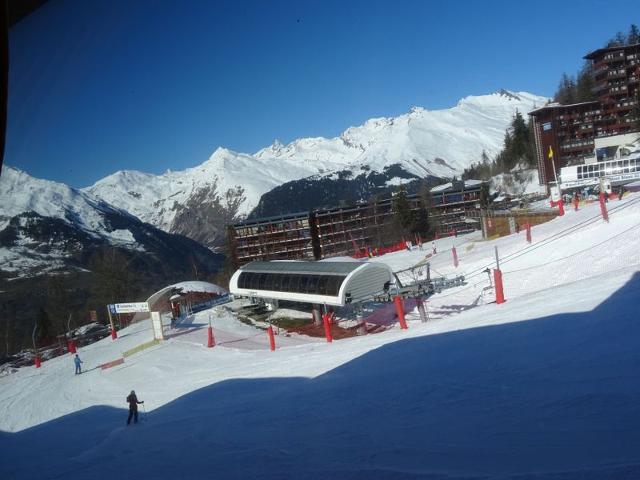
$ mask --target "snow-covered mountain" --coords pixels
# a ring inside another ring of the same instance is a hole
[[[142,222],[138,218],[112,206],[87,192],[83,192],[61,183],[35,178],[15,168],[4,164],[0,181],[0,275],[11,278],[54,272],[82,271],[86,266],[86,261],[93,251],[106,247],[114,247],[128,252],[143,253],[146,259],[156,258],[156,262],[166,262],[165,253],[170,250],[175,256],[209,257],[209,252],[187,238],[174,236]]]
[[[335,138],[302,138],[285,145],[278,141],[252,155],[219,148],[202,165],[186,170],[155,175],[134,171],[120,171],[102,179],[84,190],[166,231],[186,234],[211,246],[221,237],[224,225],[219,216],[233,217],[236,213],[246,214],[255,208],[263,194],[289,181],[346,170],[358,170],[364,167],[369,171],[381,172],[387,167],[398,164],[408,173],[419,176],[451,177],[459,174],[474,161],[478,161],[483,150],[490,156],[501,151],[504,133],[517,110],[524,113],[547,102],[546,98],[528,93],[501,91],[490,95],[465,97],[454,108],[430,111],[419,107],[397,117],[370,119],[360,126],[351,127]],[[231,192],[232,199],[239,199],[239,186],[246,199],[235,211],[225,203],[227,193]],[[209,235],[188,233],[198,229],[193,224],[208,224]]]

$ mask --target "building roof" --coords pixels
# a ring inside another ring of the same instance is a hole
[[[600,55],[608,52],[626,50],[626,49],[640,47],[640,43],[629,45],[621,45],[610,47],[600,48],[586,54],[583,58],[593,60]]]
[[[343,306],[347,304],[366,301],[388,290],[394,279],[393,274],[389,266],[381,262],[356,262],[352,261],[340,262],[278,261],[266,262],[258,261],[247,264],[235,272],[229,281],[231,294],[249,297],[338,306]]]
[[[300,261],[255,261],[247,264],[240,268],[244,271],[260,273],[264,272],[277,273],[309,274],[332,275],[345,275],[362,266],[364,262],[350,261],[343,262],[329,261],[323,262]]]
[[[468,179],[468,180],[457,182],[454,189],[454,183],[450,182],[434,187],[430,191],[433,193],[440,193],[452,191],[461,191],[460,186],[464,185],[463,188],[466,189],[471,189],[479,186],[484,182],[480,180]]]
[[[306,211],[293,213],[277,215],[273,216],[248,219],[238,222],[234,223],[233,226],[236,227],[253,225],[263,223],[268,223],[276,221],[290,221],[292,220],[308,218],[308,212]]]
[[[598,105],[601,103],[598,101],[589,101],[587,102],[583,102],[572,104],[561,104],[554,102],[533,110],[528,113],[530,115],[538,113],[544,111],[556,109],[567,109],[585,106],[590,105]]]

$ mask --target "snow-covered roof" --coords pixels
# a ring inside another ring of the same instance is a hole
[[[197,292],[210,293],[221,295],[228,293],[227,290],[219,286],[209,282],[199,281],[187,281],[169,285],[151,295],[147,300],[147,301],[151,307],[164,295],[175,290],[179,291],[181,293]]]
[[[453,182],[449,182],[444,184],[434,187],[430,190],[433,193],[438,193],[453,189]],[[480,180],[469,179],[464,181],[464,187],[465,189],[477,186],[484,183]],[[462,182],[459,183],[462,184]]]
[[[227,290],[217,285],[213,284],[209,282],[199,281],[186,281],[171,285],[164,288],[172,288],[179,289],[186,293],[187,292],[202,292],[209,293],[224,294],[228,293]]]
[[[606,47],[594,50],[590,52],[583,57],[585,59],[590,59],[592,60],[599,56],[600,54],[608,52],[625,50],[628,49],[640,46],[640,43],[636,43],[631,45],[617,45],[610,47]]]
[[[599,104],[599,101],[586,101],[588,102],[583,102],[571,104],[562,104],[555,102],[550,103],[543,106],[539,108],[529,111],[529,115],[540,112],[545,110],[554,109],[562,109],[578,107],[587,105],[592,104]]]

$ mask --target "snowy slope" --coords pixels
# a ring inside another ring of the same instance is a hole
[[[251,155],[218,148],[207,161],[199,166],[179,172],[169,172],[157,176],[134,171],[120,171],[100,180],[85,190],[163,229],[170,231],[179,205],[183,205],[204,189],[214,186],[219,195],[240,184],[245,190],[246,200],[240,213],[249,213],[257,204],[262,194],[286,182],[318,174],[367,166],[381,172],[385,166],[400,163],[406,171],[422,176],[429,175],[443,177],[459,175],[465,167],[478,160],[484,149],[490,157],[501,149],[505,130],[509,125],[516,110],[525,113],[546,102],[546,98],[524,92],[512,93],[503,91],[489,95],[465,97],[454,108],[432,111],[416,107],[406,114],[391,118],[379,118],[368,120],[364,125],[349,128],[337,138],[302,138],[285,145],[278,142]]]
[[[640,383],[640,323],[636,320],[640,286],[640,256],[637,239],[640,228],[640,194],[632,194],[620,202],[610,202],[611,223],[601,221],[597,203],[533,228],[533,245],[527,246],[523,232],[487,243],[475,235],[437,240],[438,253],[430,259],[433,273],[465,273],[468,285],[433,296],[428,303],[430,322],[421,324],[415,311],[409,315],[409,328],[326,343],[302,338],[278,338],[278,351],[269,352],[265,332],[240,324],[225,312],[211,316],[217,332],[248,337],[209,350],[203,347],[207,330],[200,328],[126,359],[124,365],[108,370],[93,370],[74,378],[71,357],[47,361],[39,371],[30,366],[0,381],[0,449],[8,460],[0,463],[2,478],[110,478],[116,475],[145,478],[201,478],[214,474],[218,478],[360,478],[364,479],[525,478],[565,479],[636,478],[640,475]],[[138,324],[126,329],[116,342],[106,339],[79,351],[87,369],[120,356],[124,350],[151,339],[150,325]],[[483,268],[492,264],[494,247],[499,246],[507,303],[494,305]],[[140,426],[125,427],[124,397],[135,388],[147,411]],[[427,252],[417,250],[378,257],[396,270],[422,263]],[[453,269],[449,247],[456,245],[461,265]],[[191,322],[205,326],[209,313],[203,312]],[[35,444],[48,446],[37,451],[39,464],[32,462]],[[252,337],[252,348],[241,348]]]

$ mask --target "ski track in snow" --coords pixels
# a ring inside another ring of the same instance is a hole
[[[276,352],[270,352],[265,332],[241,323],[219,306],[211,316],[217,340],[224,345],[205,348],[208,310],[191,318],[191,331],[127,358],[124,364],[107,370],[91,369],[152,338],[148,321],[125,328],[116,342],[106,339],[79,350],[87,372],[74,377],[71,356],[59,357],[0,379],[0,449],[9,461],[0,462],[1,478],[110,478],[114,476],[166,478],[360,478],[364,479],[525,478],[565,479],[636,478],[640,477],[640,329],[637,312],[640,296],[640,194],[629,194],[623,201],[610,201],[611,223],[600,221],[597,203],[532,228],[533,244],[527,247],[524,232],[484,243],[476,233],[437,241],[438,254],[431,258],[432,274],[467,274],[468,284],[433,296],[428,303],[430,322],[422,324],[416,311],[408,313],[409,330],[392,329],[382,333],[325,343],[322,339],[278,335]],[[479,295],[488,284],[487,274],[473,274],[493,262],[494,245],[500,249],[507,302],[496,306],[491,293]],[[387,263],[395,270],[422,263],[431,245],[425,242],[425,250],[402,251],[371,260]],[[125,396],[134,388],[147,408],[139,425],[126,427]],[[461,265],[454,269],[450,249],[455,244]],[[581,223],[587,225],[561,236],[555,235]],[[532,252],[517,257],[525,247]]]

